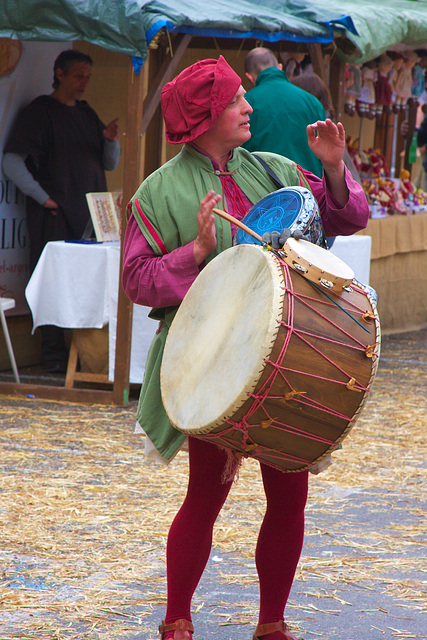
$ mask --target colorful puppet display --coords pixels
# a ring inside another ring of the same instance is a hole
[[[425,91],[425,76],[427,65],[427,54],[425,64],[420,64],[421,59],[416,51],[409,50],[407,51],[389,51],[383,54],[378,58],[362,64],[347,64],[346,68],[345,89],[345,101],[344,112],[351,116],[356,113],[361,117],[375,118],[380,117],[383,113],[392,111],[398,113],[405,109],[411,100],[417,100]]]
[[[348,137],[347,142],[347,149],[360,175],[365,193],[367,197],[371,212],[371,217],[383,217],[387,215],[402,214],[406,215],[427,210],[427,193],[415,187],[411,181],[409,171],[402,169],[399,180],[390,178],[388,168],[384,157],[379,150],[371,148],[365,151],[358,151],[358,141]]]

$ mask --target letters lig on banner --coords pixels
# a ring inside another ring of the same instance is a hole
[[[38,95],[52,93],[53,68],[54,61],[62,50],[70,48],[70,43],[22,42],[5,38],[0,38],[0,158],[3,154],[3,150],[8,134],[18,112]],[[16,300],[15,315],[30,313],[25,299],[25,288],[29,278],[29,242],[25,214],[25,197],[5,175],[0,166],[0,297],[11,297]]]

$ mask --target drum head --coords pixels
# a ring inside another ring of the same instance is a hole
[[[310,191],[303,187],[294,186],[282,188],[264,197],[250,209],[241,222],[261,236],[266,232],[276,231],[280,232],[285,228],[293,229],[297,227],[303,232],[311,222],[317,210],[317,203]],[[235,239],[237,244],[254,244],[258,241],[240,228],[236,231]]]
[[[241,245],[229,249],[220,254],[205,267],[190,288],[179,309],[171,326],[165,347],[161,370],[161,389],[163,402],[171,423],[180,430],[190,433],[206,433],[232,415],[248,398],[247,394],[254,390],[262,372],[262,364],[269,355],[279,330],[283,304],[283,273],[270,253],[257,246]]]

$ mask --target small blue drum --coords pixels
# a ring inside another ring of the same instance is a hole
[[[263,198],[250,209],[242,221],[248,227],[257,233],[262,237],[265,232],[276,231],[280,233],[287,227],[292,232],[297,230],[301,231],[305,240],[326,248],[326,241],[318,205],[311,191],[304,187],[294,186],[282,188],[269,194]],[[234,237],[234,244],[258,244],[257,240],[242,229],[238,229]]]

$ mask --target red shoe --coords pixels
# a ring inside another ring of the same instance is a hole
[[[283,636],[285,640],[304,640],[301,638],[296,638],[289,630],[286,624],[282,620],[275,623],[269,623],[257,626],[252,640],[262,640],[263,637],[269,634],[271,634],[277,631],[281,631]]]
[[[170,640],[192,640],[192,634],[194,633],[194,629],[192,623],[185,619],[181,619],[169,624],[165,624],[164,619],[159,627],[159,631],[161,635],[160,640],[166,640],[166,634],[173,631],[175,632],[173,636],[169,636]]]

